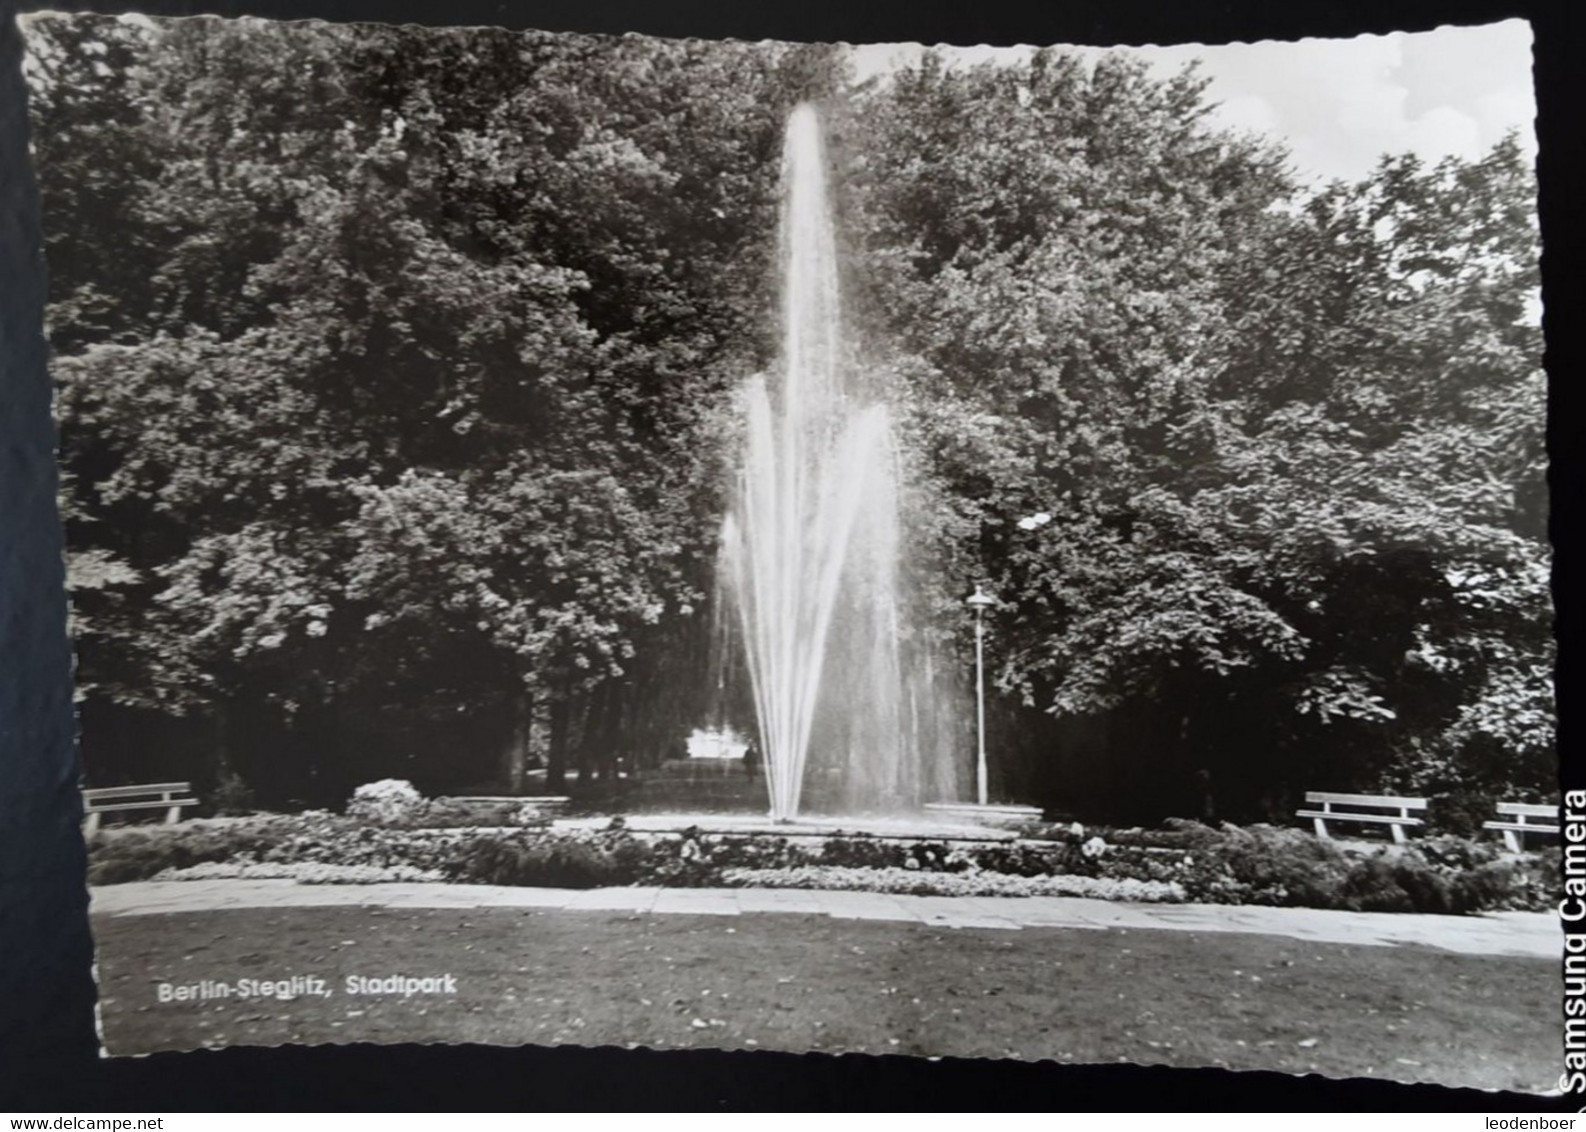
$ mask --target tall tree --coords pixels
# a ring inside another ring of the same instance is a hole
[[[1003,597],[1000,683],[1059,718],[1108,717],[1121,722],[1120,771],[1152,764],[1167,787],[1157,804],[1184,806],[1211,774],[1237,811],[1279,810],[1283,790],[1443,768],[1478,725],[1508,750],[1488,773],[1538,786],[1548,744],[1545,548],[1540,544],[1540,377],[1537,328],[1521,316],[1535,285],[1534,188],[1512,140],[1484,160],[1423,170],[1412,159],[1390,159],[1370,181],[1305,197],[1283,178],[1281,151],[1209,130],[1194,73],[1163,83],[1113,57],[1091,65],[1045,52],[1023,67],[951,69],[932,58],[865,94],[854,117],[849,214],[861,234],[867,317],[885,343],[882,367],[912,405],[910,448],[919,454],[937,556],[959,578],[986,577]]]

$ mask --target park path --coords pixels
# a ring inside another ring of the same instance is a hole
[[[758,888],[607,888],[583,890],[432,883],[381,883],[361,885],[301,884],[290,880],[228,879],[136,882],[90,889],[92,914],[122,916],[250,908],[350,906],[446,909],[513,908],[642,914],[738,915],[749,913],[824,915],[836,918],[916,923],[946,928],[1140,930],[1253,933],[1325,942],[1381,946],[1419,944],[1467,954],[1558,958],[1563,937],[1557,917],[1544,913],[1510,912],[1467,917],[1244,906],[1132,903],[1073,897],[966,897],[894,895],[864,892]]]

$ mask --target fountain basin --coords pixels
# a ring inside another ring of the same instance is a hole
[[[1009,829],[1042,820],[1043,812],[1039,807],[1012,804],[928,803],[923,808],[928,817],[944,823],[977,826],[999,829]]]
[[[510,807],[521,813],[528,813],[550,818],[559,817],[568,810],[571,800],[570,796],[532,795],[486,796],[445,796],[434,799],[437,803],[460,807]]]
[[[634,834],[680,833],[692,828],[706,835],[767,837],[794,840],[839,837],[870,837],[893,840],[951,841],[1013,841],[1017,835],[1007,830],[936,814],[904,816],[876,815],[802,815],[791,821],[776,821],[767,815],[706,813],[632,813],[624,815],[624,826]],[[609,827],[610,818],[592,816],[584,818],[566,818],[555,821],[555,828],[597,830]]]

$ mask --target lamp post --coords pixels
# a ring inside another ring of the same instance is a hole
[[[984,614],[986,608],[994,604],[994,599],[984,593],[978,582],[975,591],[965,602],[975,611],[976,619],[977,716],[978,736],[978,748],[976,774],[978,803],[984,807],[988,802],[988,783],[985,730],[984,664],[983,660]]]

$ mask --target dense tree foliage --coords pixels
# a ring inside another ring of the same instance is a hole
[[[92,719],[189,719],[177,748],[205,752],[189,776],[243,775],[279,797],[341,794],[350,778],[397,771],[444,786],[520,775],[530,758],[599,770],[618,756],[653,759],[699,718],[706,693],[712,575],[738,383],[771,358],[775,191],[782,120],[799,98],[821,97],[833,140],[851,314],[861,363],[901,406],[928,619],[962,644],[961,590],[983,577],[1005,603],[992,619],[1008,790],[1048,789],[1072,807],[1109,795],[1093,764],[1158,784],[1138,804],[1166,812],[1201,807],[1211,781],[1225,812],[1258,813],[1304,787],[1547,788],[1553,717],[1533,184],[1517,144],[1431,168],[1390,156],[1366,182],[1301,192],[1273,143],[1210,130],[1195,74],[1160,83],[1123,57],[1091,64],[1048,50],[1017,66],[950,69],[934,58],[862,88],[846,84],[839,54],[826,49],[256,22],[38,18],[29,26],[37,164],[42,181],[87,751],[114,764],[115,739],[95,740]]]
[[[1000,682],[1032,705],[1066,718],[1110,716],[1122,723],[1122,781],[1155,764],[1165,794],[1181,798],[1213,779],[1236,810],[1279,809],[1283,791],[1390,779],[1407,788],[1544,786],[1551,775],[1551,684],[1539,330],[1525,308],[1537,284],[1532,180],[1512,139],[1478,163],[1388,158],[1366,183],[1302,195],[1286,179],[1279,150],[1202,129],[1200,87],[1192,73],[1162,85],[1122,58],[1087,67],[1049,51],[1024,68],[949,72],[930,63],[857,100],[869,141],[847,178],[866,241],[860,270],[883,343],[916,405],[914,426],[961,576],[985,575],[1007,603]]]

